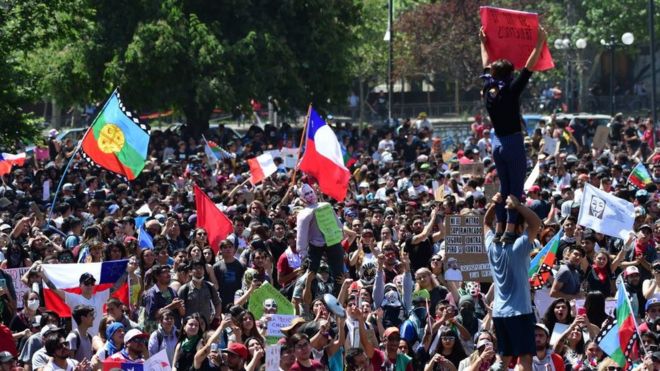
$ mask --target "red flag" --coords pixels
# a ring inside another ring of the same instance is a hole
[[[204,228],[208,235],[209,244],[216,254],[218,251],[220,242],[233,232],[233,225],[226,215],[220,211],[210,198],[196,185],[194,185],[195,202],[197,211],[197,227]]]
[[[486,46],[490,62],[500,59],[506,59],[512,62],[516,69],[522,69],[525,65],[530,54],[536,45],[538,33],[538,14],[485,6],[480,8],[481,22],[487,37]],[[554,64],[548,48],[547,43],[545,43],[538,61],[532,70],[541,71],[553,68]]]

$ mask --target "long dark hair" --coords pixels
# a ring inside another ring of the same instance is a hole
[[[445,357],[453,363],[457,368],[459,362],[467,357],[467,355],[461,341],[461,339],[456,331],[450,328],[446,328],[441,332],[441,336],[452,336],[455,338],[451,353]],[[442,350],[442,343],[436,350],[437,353],[441,354]]]
[[[552,334],[556,322],[557,324],[557,319],[555,315],[554,310],[557,305],[561,303],[565,304],[567,307],[567,323],[569,324],[573,322],[574,318],[571,313],[571,307],[570,303],[567,299],[563,298],[559,298],[554,301],[551,304],[548,308],[543,318],[543,322]]]
[[[605,311],[605,297],[602,292],[598,291],[590,291],[586,296],[584,304],[586,312],[587,317],[591,323],[599,327],[601,327],[604,321],[609,317]]]
[[[201,340],[205,331],[205,327],[203,330],[203,325],[207,324],[202,316],[198,313],[194,313],[184,318],[181,329],[179,332],[178,343],[182,342],[188,337],[184,328],[186,324],[189,320],[193,319],[197,320],[199,325],[198,328],[198,341]]]

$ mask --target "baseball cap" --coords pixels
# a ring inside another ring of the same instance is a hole
[[[130,329],[124,336],[124,344],[125,344],[136,338],[149,338],[149,335],[137,329]]]
[[[645,305],[645,310],[648,311],[651,306],[658,304],[660,304],[660,296],[659,294],[655,294],[655,295],[648,299]]]
[[[13,355],[9,352],[7,351],[3,351],[1,352],[0,353],[0,363],[5,363],[10,362],[15,359]]]
[[[533,193],[535,193],[540,192],[541,188],[537,185],[534,185],[529,188],[528,192]]]
[[[235,343],[230,343],[228,347],[227,348],[222,350],[222,352],[235,354],[244,360],[248,360],[248,351],[245,345],[239,343],[233,342]]]
[[[535,327],[543,330],[546,334],[546,336],[550,336],[549,330],[545,324],[541,323],[537,323],[536,322]]]
[[[626,276],[628,276],[632,274],[639,274],[639,269],[635,266],[630,266],[625,269],[624,274]],[[648,305],[648,302],[647,303]]]
[[[96,280],[92,274],[87,272],[85,273],[84,273],[80,276],[79,283],[86,283],[90,282],[95,283],[96,281]]]
[[[390,327],[386,329],[383,334],[383,338],[386,339],[391,335],[396,334],[400,336],[400,333],[399,328],[395,327]]]
[[[429,291],[425,289],[421,289],[414,292],[412,298],[412,302],[414,303],[418,303],[422,302],[423,303],[429,300],[430,300],[430,295]]]
[[[63,191],[73,191],[74,189],[74,187],[72,183],[65,183],[62,188]]]

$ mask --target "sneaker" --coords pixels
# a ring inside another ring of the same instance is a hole
[[[513,232],[505,232],[502,237],[501,240],[504,244],[507,244],[514,243],[517,238],[520,236]]]

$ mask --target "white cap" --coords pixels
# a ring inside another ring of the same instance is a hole
[[[140,337],[144,338],[148,338],[150,336],[149,335],[137,329],[130,329],[124,336],[124,344],[125,344],[131,341],[132,339]]]

